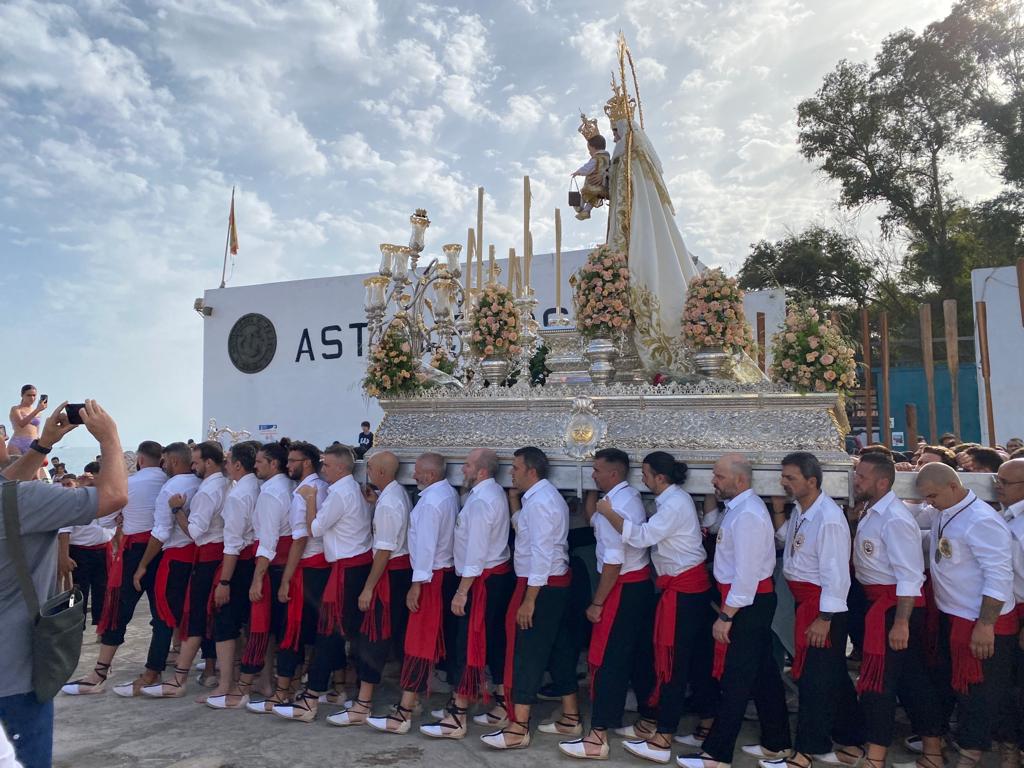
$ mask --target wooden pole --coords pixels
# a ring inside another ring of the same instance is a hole
[[[483,252],[483,220],[484,198],[484,187],[478,187],[477,208],[477,224],[475,232],[476,236],[475,252],[478,260],[479,265],[481,261]],[[482,266],[479,266],[477,274],[477,287],[482,289]]]
[[[987,312],[986,301],[977,301],[975,305],[981,361],[981,366],[983,381],[989,446],[996,446],[996,440],[990,378],[991,376],[987,326]]]
[[[758,366],[762,372],[766,372],[766,316],[764,312],[756,312],[756,328],[758,351]]]
[[[562,283],[561,244],[562,234],[560,209],[556,207],[555,212],[555,293],[556,325],[562,325],[562,295],[561,297]]]
[[[921,336],[922,366],[923,365],[927,389],[930,444],[935,445],[938,441],[936,406],[934,382],[934,367],[931,306],[923,303],[919,308],[919,316]]]
[[[916,404],[908,402],[905,406],[906,432],[906,449],[916,450],[918,431],[918,417]]]
[[[489,246],[488,269],[488,282],[495,282],[497,279],[496,269],[495,246],[491,243]]]
[[[523,180],[523,195],[524,199],[523,230],[524,234],[523,241],[523,254],[524,268],[523,275],[525,287],[527,294],[530,286],[531,269],[530,228],[531,198],[530,179],[528,175],[524,175]]]
[[[891,427],[890,420],[891,406],[889,372],[890,362],[888,313],[883,311],[880,320],[881,348],[881,376],[883,389],[882,396],[881,433],[882,441],[887,447],[892,448]]]
[[[863,361],[865,371],[864,386],[864,401],[866,436],[866,444],[873,444],[873,415],[872,376],[870,342],[870,328],[868,311],[866,307],[862,307],[860,311]]]
[[[959,364],[958,341],[957,306],[956,299],[943,300],[944,327],[946,346],[947,363],[950,381],[951,395],[952,429],[959,439],[961,434],[961,427],[959,401],[958,372]]]
[[[466,265],[465,276],[465,288],[468,292],[473,286],[473,277],[472,273],[473,265],[473,255],[475,243],[475,238],[474,229],[470,226],[467,233]],[[482,287],[479,281],[479,277],[477,288]]]

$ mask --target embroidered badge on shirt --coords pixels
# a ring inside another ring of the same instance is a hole
[[[717,534],[716,539],[716,545],[720,545],[722,542],[724,538],[724,531],[720,529]]]
[[[874,544],[871,540],[865,539],[862,543],[862,549],[865,555],[870,556],[874,553],[875,548]]]
[[[805,536],[801,533],[797,533],[793,541],[793,550],[799,550],[803,545],[805,540]]]

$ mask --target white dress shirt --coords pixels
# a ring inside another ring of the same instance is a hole
[[[259,483],[255,474],[248,473],[234,483],[227,495],[222,512],[223,524],[224,555],[238,555],[255,540],[253,521],[254,510],[259,493]]]
[[[508,560],[510,556],[508,544],[510,524],[508,501],[504,489],[492,478],[487,478],[472,488],[457,518],[454,534],[454,565],[457,574],[462,577],[479,577],[485,569],[492,568]]]
[[[961,502],[942,512],[934,510],[930,538],[931,574],[936,604],[942,612],[973,621],[979,618],[983,595],[1003,602],[1002,615],[1014,611],[1012,558],[1010,544],[1010,532],[1002,516],[986,503],[978,499],[973,492],[969,491]],[[935,554],[940,538],[948,540],[952,555],[935,562]]]
[[[924,558],[921,546],[921,534],[918,522],[900,499],[891,491],[867,509],[859,522],[853,548],[853,561],[858,581],[864,585],[895,585],[897,597],[920,597],[924,579]]]
[[[104,527],[99,520],[94,520],[87,525],[73,526],[58,529],[60,534],[69,534],[69,542],[70,546],[91,547],[107,544],[115,534],[115,527]]]
[[[272,561],[275,556],[279,537],[290,537],[291,529],[289,514],[294,484],[285,473],[279,473],[262,483],[253,514],[254,535],[259,544],[256,557],[263,557]]]
[[[514,569],[517,576],[527,578],[527,586],[546,586],[549,576],[563,576],[568,570],[568,529],[569,513],[568,506],[558,490],[546,479],[541,479],[522,495],[522,508],[515,517],[516,533],[514,557]]]
[[[156,499],[168,478],[163,469],[156,467],[144,467],[128,477],[128,502],[120,512],[123,520],[122,529],[124,534],[128,535],[150,531],[154,528],[154,513]],[[103,523],[106,527],[117,527],[114,518],[108,516]]]
[[[659,576],[674,576],[706,561],[706,553],[702,543],[702,535],[696,509],[691,496],[679,486],[671,485],[655,498],[656,512],[644,523],[635,523],[628,518],[623,521],[622,540],[633,547],[651,547],[650,554],[651,560]]]
[[[1014,598],[1017,605],[1024,604],[1024,499],[1008,507],[1006,511],[1009,527],[1013,538],[1011,542],[1012,558],[1012,564],[1014,575]]]
[[[623,538],[603,515],[595,513],[591,520],[595,535],[596,547],[596,565],[598,574],[602,572],[604,564],[621,566],[620,575],[640,570],[650,562],[647,547],[636,547],[625,542]],[[610,490],[605,496],[611,504],[613,511],[625,520],[629,520],[635,525],[642,525],[646,520],[646,513],[639,492],[627,482],[623,481]]]
[[[322,538],[325,556],[329,562],[350,558],[370,550],[372,542],[372,513],[354,477],[347,475],[329,486],[326,498],[318,510],[310,531],[314,537]]]
[[[328,486],[317,474],[311,473],[294,487],[290,503],[289,518],[292,540],[306,538],[302,560],[324,553],[323,539],[315,535],[311,535],[306,522],[306,500],[298,493],[299,489],[305,486],[312,486],[317,489],[316,506],[318,513],[326,498]]]
[[[408,544],[412,570],[412,582],[429,582],[435,570],[453,566],[454,529],[459,510],[459,496],[447,480],[443,479],[430,485],[421,492],[417,503],[410,512],[408,531]]]
[[[742,608],[751,605],[755,598],[759,582],[772,576],[776,564],[775,533],[770,514],[762,499],[750,488],[726,501],[724,514],[720,518],[713,565],[714,576],[718,583],[731,585],[725,604],[731,607]]]
[[[190,472],[171,477],[167,479],[156,499],[154,507],[154,526],[151,534],[163,543],[163,549],[180,548],[193,543],[190,537],[181,529],[169,504],[170,497],[181,493],[186,497],[182,509],[188,518],[191,501],[200,485],[200,479]]]
[[[230,481],[222,473],[218,472],[203,479],[191,502],[191,509],[188,519],[188,527],[189,535],[198,546],[223,541],[224,522],[222,512]]]
[[[408,491],[394,479],[379,494],[373,512],[373,551],[386,550],[391,552],[390,559],[409,554],[408,531],[409,519],[412,506]]]
[[[848,522],[843,512],[834,501],[822,492],[818,497],[808,510],[803,511],[798,502],[786,524],[777,532],[777,536],[785,531],[785,543],[783,573],[786,579],[814,584],[820,586],[819,610],[823,612],[847,612],[847,598],[851,583],[850,568],[851,540]]]

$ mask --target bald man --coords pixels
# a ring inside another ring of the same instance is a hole
[[[412,574],[407,539],[411,502],[407,491],[396,479],[400,464],[396,455],[389,451],[376,451],[367,461],[366,470],[369,484],[364,490],[365,498],[373,509],[373,562],[358,600],[359,610],[365,612],[361,634],[365,642],[364,652],[376,669],[383,669],[393,647],[402,650],[408,616],[406,601]],[[340,726],[364,725],[370,714],[376,685],[361,679],[359,692],[353,700],[346,702],[346,709],[327,718],[329,724]],[[324,697],[329,700],[340,700],[344,693],[337,689],[333,696]]]
[[[1006,733],[1006,724],[997,719],[998,705],[1004,698],[1011,675],[1018,623],[1014,607],[1012,560],[1009,529],[1000,515],[964,487],[955,470],[943,464],[933,463],[921,468],[916,482],[919,495],[933,508],[930,529],[929,553],[935,601],[942,615],[939,636],[940,676],[936,679],[945,689],[942,703],[947,721],[955,701],[958,713],[957,743],[962,749],[957,768],[973,768],[980,763],[983,752],[990,748],[993,734],[1001,742],[1014,741],[1014,733]]]
[[[414,478],[420,491],[419,500],[410,513],[408,532],[409,555],[412,567],[412,581],[406,599],[410,614],[405,641],[403,665],[400,679],[402,697],[387,716],[367,718],[366,723],[376,730],[396,734],[407,734],[410,729],[413,710],[427,689],[427,684],[434,665],[444,657],[448,632],[445,632],[444,608],[454,596],[458,582],[453,569],[454,528],[459,509],[458,495],[446,478],[446,463],[441,455],[429,452],[418,457],[414,470]]]
[[[1024,459],[1013,459],[1001,464],[995,479],[997,498],[1001,504],[1012,535],[1011,546],[1014,577],[1014,596],[1018,618],[1024,625]],[[1022,627],[1016,652],[1016,696],[1004,701],[1000,714],[1002,720],[1015,723],[1017,736],[1016,743],[1009,741],[1001,742],[1000,749],[1004,759],[1018,749],[1024,749],[1024,629]],[[1008,731],[1004,736],[1011,736]]]

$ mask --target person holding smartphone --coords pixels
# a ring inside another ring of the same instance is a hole
[[[25,454],[29,449],[33,441],[39,437],[39,429],[41,422],[39,416],[48,406],[48,399],[45,394],[41,397],[37,406],[37,389],[34,385],[26,384],[21,387],[21,400],[19,404],[11,407],[9,414],[14,433],[9,442],[10,446],[16,448],[18,453]]]

